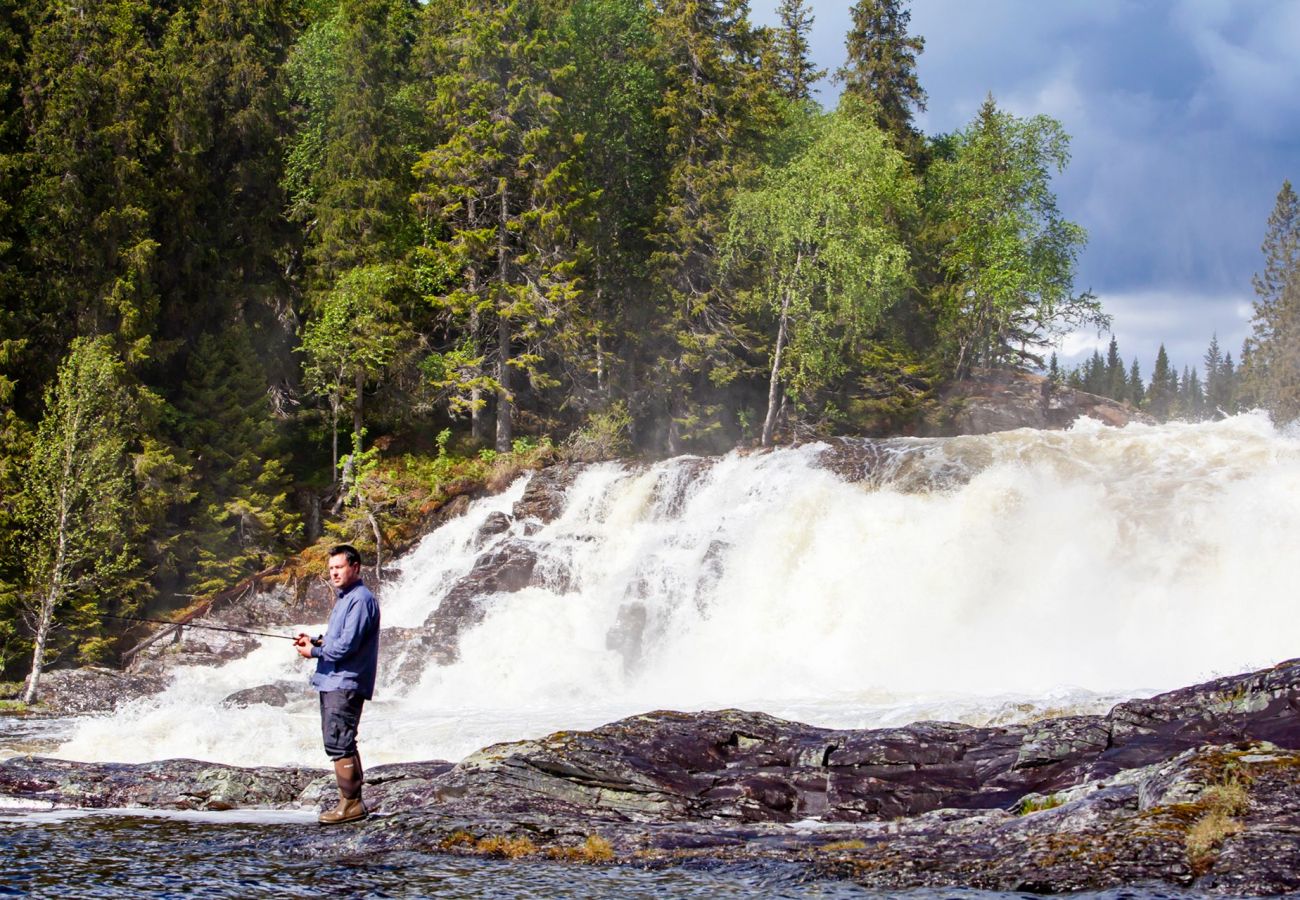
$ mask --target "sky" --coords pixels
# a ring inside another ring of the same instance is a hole
[[[1094,292],[1113,319],[1113,331],[1126,364],[1135,357],[1147,378],[1162,342],[1175,366],[1200,366],[1212,335],[1236,361],[1251,325],[1252,275],[1262,267],[1261,242],[1282,181],[1300,181],[1300,0],[912,0],[910,32],[926,40],[916,69],[929,100],[915,122],[928,135],[951,132],[969,125],[987,94],[1015,116],[1051,115],[1071,134],[1071,163],[1054,183],[1061,214],[1086,228],[1090,240],[1079,261],[1075,288]],[[816,64],[833,72],[843,63],[851,0],[810,0],[815,18],[810,39]],[[1058,353],[1063,364],[1077,364],[1099,347],[1104,356],[1110,336],[1090,331],[1067,336]],[[757,24],[777,24],[777,0],[751,0],[751,17]],[[828,107],[836,102],[837,86],[823,81],[819,97]]]

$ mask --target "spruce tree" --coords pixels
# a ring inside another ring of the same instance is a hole
[[[1150,386],[1146,393],[1146,408],[1152,416],[1161,421],[1168,419],[1172,413],[1176,398],[1176,385],[1171,391],[1171,377],[1176,382],[1176,373],[1172,370],[1165,347],[1161,344],[1154,364]]]
[[[161,54],[159,90],[169,99],[164,121],[169,149],[163,170],[165,205],[159,216],[161,337],[192,342],[197,334],[246,321],[269,336],[258,349],[266,359],[279,362],[283,378],[291,367],[285,316],[289,291],[283,275],[285,257],[295,248],[291,226],[284,215],[282,146],[289,122],[282,70],[299,23],[298,0],[270,0],[252,5],[231,0],[200,0],[185,6],[170,19]]]
[[[663,78],[653,63],[653,10],[642,0],[576,0],[567,16],[564,41],[578,77],[567,81],[562,128],[584,139],[576,146],[584,192],[590,196],[589,215],[578,219],[581,241],[589,249],[580,272],[586,296],[565,330],[563,371],[568,372],[568,405],[579,415],[597,413],[635,390],[648,310],[649,274],[645,263],[652,247],[646,237],[652,229],[666,174],[666,135],[654,117],[663,89]]]
[[[246,328],[238,327],[200,337],[188,360],[186,380],[177,405],[184,442],[193,456],[193,482],[197,491],[194,515],[188,530],[194,562],[191,588],[199,594],[220,590],[288,552],[299,529],[298,517],[290,511],[289,482],[283,436],[270,408],[265,374]]]
[[[1127,399],[1135,408],[1143,408],[1146,396],[1146,392],[1138,361],[1136,357],[1132,360],[1128,378]]]
[[[745,360],[736,354],[742,343],[730,298],[719,288],[717,249],[725,232],[727,212],[734,192],[756,172],[763,137],[774,130],[774,99],[758,65],[758,39],[746,16],[745,0],[659,0],[655,22],[657,62],[666,86],[655,116],[668,137],[666,188],[652,234],[655,250],[651,257],[657,307],[654,338],[656,360],[633,407],[634,415],[666,426],[664,444],[670,452],[682,452],[687,441],[708,439],[723,428],[722,409],[716,389],[748,371]]]
[[[796,102],[809,101],[812,97],[812,86],[826,74],[825,70],[818,68],[811,59],[808,37],[815,18],[804,0],[782,0],[777,11],[781,23],[775,34],[775,43],[778,60],[778,88],[785,97]]]
[[[1300,415],[1300,202],[1288,179],[1282,186],[1269,219],[1263,245],[1264,269],[1253,278],[1256,295],[1252,325],[1250,368],[1245,372],[1256,398],[1280,421],[1288,421]]]
[[[1105,391],[1103,395],[1122,403],[1126,398],[1127,376],[1118,349],[1117,340],[1112,333],[1108,348],[1105,372]]]
[[[483,343],[494,359],[490,377],[496,394],[496,449],[504,453],[512,447],[518,373],[528,376],[535,389],[551,384],[542,366],[550,339],[577,304],[576,268],[581,252],[575,228],[589,198],[582,185],[573,136],[564,131],[558,79],[572,73],[555,63],[563,51],[552,6],[535,0],[513,0],[504,4],[478,0],[468,4],[448,40],[457,64],[438,80],[433,105],[444,141],[421,154],[415,169],[422,185],[416,204],[443,223],[447,235],[438,250],[448,270],[466,273],[451,289],[431,298],[443,311],[467,319],[476,312],[485,318]]]
[[[354,383],[342,389],[332,380],[328,391],[315,393],[328,398],[337,440],[338,410],[333,405],[341,395],[351,404],[353,444],[363,431],[366,392],[383,386],[393,374],[389,367],[408,357],[387,346],[390,335],[403,334],[415,341],[418,332],[402,318],[415,307],[409,259],[420,234],[409,198],[416,187],[411,168],[417,157],[415,142],[421,115],[415,96],[409,89],[412,51],[417,37],[420,6],[415,0],[341,0],[326,7],[295,44],[287,65],[297,124],[285,161],[284,187],[289,197],[291,217],[303,225],[305,240],[303,282],[306,291],[307,331],[317,319],[335,317],[363,291],[382,349],[365,348],[365,336],[349,343],[351,360],[344,368]],[[337,369],[338,354],[331,351],[324,362],[311,356],[324,343],[304,341],[300,348],[308,357],[308,369]]]
[[[160,72],[160,37],[165,30],[166,11],[143,0],[105,0],[86,4],[50,4],[47,13],[34,28],[24,90],[30,125],[33,172],[22,202],[41,214],[32,220],[29,250],[45,326],[31,337],[55,355],[67,345],[68,334],[114,334],[128,364],[141,362],[149,357],[158,311],[157,275],[158,237],[153,226],[162,201],[159,179],[164,98],[158,87]]]
[[[880,127],[893,136],[898,146],[911,156],[919,150],[920,137],[913,125],[913,114],[926,108],[926,94],[920,84],[916,71],[917,56],[924,50],[924,38],[907,34],[911,16],[903,0],[857,0],[851,10],[852,23],[847,38],[847,62],[836,72],[836,79],[843,84],[843,94],[870,105]]]

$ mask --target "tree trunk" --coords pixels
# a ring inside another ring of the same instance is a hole
[[[787,338],[790,297],[788,289],[783,295],[781,313],[770,375],[767,410],[761,436],[761,446],[771,447],[780,405],[780,370]]]
[[[363,429],[363,396],[365,380],[365,373],[359,369],[355,375],[355,389],[356,393],[353,414],[353,426],[354,442],[353,453],[359,452],[360,446],[360,435]]]
[[[54,612],[62,594],[63,582],[62,573],[67,554],[67,521],[68,515],[66,494],[62,494],[60,503],[59,532],[54,562],[51,571],[51,583],[42,601],[37,626],[35,630],[32,663],[22,701],[27,704],[33,703],[36,697],[40,678],[43,672],[44,656],[48,640],[48,636],[53,624]]]
[[[338,433],[339,405],[339,399],[336,394],[331,400],[332,459],[332,475],[333,483],[337,485],[340,477],[339,466]]]
[[[57,601],[57,587],[53,586],[42,602],[39,620],[35,635],[32,663],[25,690],[21,698],[24,703],[29,704],[34,703],[43,669],[44,656],[49,632],[52,624],[54,607]]]
[[[472,439],[476,445],[487,445],[489,438],[488,419],[486,405],[481,387],[473,386],[470,393],[471,407],[470,415]],[[470,333],[476,345],[479,338],[480,314],[476,305],[470,312]],[[471,274],[470,286],[472,294],[477,292],[477,282]]]
[[[497,320],[498,361],[497,366],[498,394],[495,449],[500,453],[510,452],[513,437],[512,428],[513,399],[511,392],[510,348],[511,334],[510,323],[504,309],[503,296],[509,284],[507,236],[508,232],[509,214],[507,187],[503,178],[501,186],[500,211],[497,229],[497,275],[500,293],[498,297]]]
[[[509,346],[511,334],[510,324],[506,316],[498,316],[498,377],[499,387],[497,407],[497,422],[495,447],[498,452],[507,452],[511,450],[513,437],[512,424],[513,402],[511,391],[511,374]]]

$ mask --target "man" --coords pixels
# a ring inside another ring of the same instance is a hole
[[[317,666],[310,683],[320,694],[322,734],[326,753],[333,762],[340,798],[335,808],[320,815],[318,820],[323,826],[359,820],[368,815],[361,797],[363,772],[356,741],[359,721],[365,701],[371,699],[376,676],[380,623],[380,614],[377,601],[361,579],[361,561],[359,552],[349,544],[331,548],[328,565],[329,580],[338,594],[325,634],[314,639],[300,632],[293,644],[302,658],[317,658]]]

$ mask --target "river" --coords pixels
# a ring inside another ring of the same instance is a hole
[[[680,458],[644,467],[605,463],[585,468],[568,490],[563,514],[550,523],[503,519],[527,488],[527,477],[427,536],[397,564],[401,574],[379,586],[385,627],[420,629],[482,555],[521,545],[537,558],[531,585],[522,590],[480,597],[484,619],[461,630],[456,662],[440,666],[397,644],[362,726],[362,751],[369,765],[421,759],[457,759],[491,743],[596,725],[650,709],[748,708],[828,727],[864,728],[935,718],[991,725],[1057,714],[1103,712],[1116,702],[1297,656],[1291,593],[1300,579],[1300,440],[1255,414],[1214,423],[1107,428],[1084,419],[1066,432],[1017,431],[991,436],[814,445],[707,460]],[[43,736],[0,731],[0,757],[36,747],[66,758],[130,762],[184,756],[242,765],[321,764],[314,697],[305,688],[307,668],[282,641],[266,640],[247,656],[220,667],[178,666],[164,694],[124,705],[115,715],[54,724]],[[279,823],[167,822],[109,817],[4,829],[5,852],[48,859],[85,833],[87,845],[159,841],[162,833],[185,835],[198,872],[220,869],[220,859],[251,829],[300,827]],[[541,896],[636,896],[662,893],[661,873],[601,872],[555,894],[567,877],[545,866],[526,866]],[[501,866],[424,858],[399,864],[423,872],[420,890],[441,893],[439,878],[479,885],[454,896],[489,896]],[[748,896],[744,875],[681,872],[673,895]],[[286,707],[224,705],[228,694],[262,684],[281,684],[291,695]],[[304,875],[291,860],[252,860],[241,878],[262,886]],[[871,463],[867,477],[848,482],[828,469],[826,460],[850,446]],[[384,896],[389,862],[368,861],[355,871]],[[770,896],[862,896],[846,886],[822,886]],[[152,878],[142,854],[131,854],[122,878]]]

